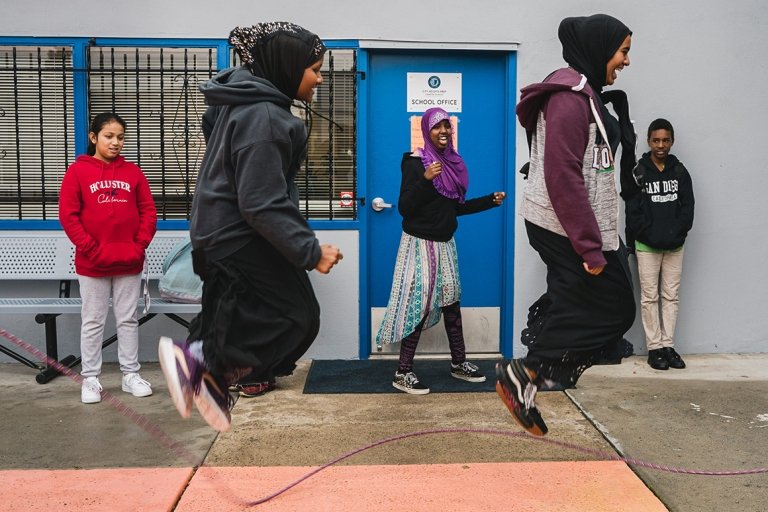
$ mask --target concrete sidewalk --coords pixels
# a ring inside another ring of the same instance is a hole
[[[551,431],[543,440],[522,434],[494,393],[339,395],[303,395],[302,388],[310,362],[304,360],[293,376],[278,380],[279,389],[261,397],[238,400],[233,411],[233,431],[216,436],[195,414],[188,422],[179,418],[169,399],[157,364],[145,364],[141,374],[154,384],[155,395],[140,400],[120,391],[118,367],[106,364],[101,384],[136,413],[122,414],[108,403],[86,405],[79,403],[79,387],[66,377],[41,386],[34,382],[34,372],[18,364],[0,364],[0,482],[5,496],[1,510],[241,510],[344,454],[394,436],[430,431],[368,449],[320,472],[254,510],[461,510],[645,511],[768,510],[768,475],[710,476],[668,473],[607,459],[618,455],[686,470],[747,470],[768,466],[768,355],[687,356],[688,370],[653,371],[637,356],[620,365],[593,367],[582,377],[576,390],[541,393],[536,398]],[[149,434],[136,422],[158,428]],[[206,461],[197,471],[192,461]],[[179,444],[168,449],[168,438]]]
[[[760,474],[737,476],[707,476],[672,473],[639,467],[634,470],[671,511],[768,511],[768,354],[747,355],[714,355],[684,356],[688,369],[659,371],[650,368],[643,357],[633,357],[616,366],[597,366],[586,372],[577,389],[566,392],[613,444],[617,452],[629,457],[686,470],[735,472],[761,468],[766,470]]]

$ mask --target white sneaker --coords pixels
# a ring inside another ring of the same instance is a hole
[[[131,394],[136,397],[144,397],[152,395],[152,391],[150,383],[140,377],[139,373],[129,373],[123,375],[122,382],[122,390]]]
[[[102,387],[97,377],[87,377],[82,381],[81,394],[81,401],[86,404],[95,403],[99,403],[101,400],[101,395]]]

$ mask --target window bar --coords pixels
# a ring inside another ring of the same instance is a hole
[[[12,65],[14,81],[14,105],[15,127],[16,166],[17,168],[17,182],[18,216],[19,220],[23,220],[22,205],[22,193],[21,158],[20,135],[19,105],[18,76],[18,70],[16,48],[15,46],[12,51]]]
[[[185,162],[185,204],[187,217],[191,209],[190,199],[191,193],[189,181],[190,179],[189,152],[190,135],[189,130],[189,72],[188,49],[184,49],[184,79],[183,83],[184,103],[184,140]]]
[[[356,197],[357,191],[357,138],[356,136],[357,132],[356,128],[357,114],[356,107],[358,98],[357,97],[357,53],[356,51],[352,53],[353,62],[352,75],[352,105],[355,106],[352,113],[352,154],[352,189],[355,200],[353,200],[353,219],[358,219],[358,208],[359,204]]]
[[[160,75],[160,143],[161,177],[162,220],[166,220],[166,184],[165,143],[165,111],[164,107],[165,102],[164,79],[164,49],[161,47],[159,57]]]
[[[311,136],[313,119],[310,111],[306,107],[304,110],[304,118],[307,137],[305,145],[304,177],[304,187],[300,194],[300,201],[303,200],[304,202],[303,214],[306,219],[309,219],[310,207],[310,190],[309,185],[310,167],[309,144],[309,140]]]
[[[115,62],[115,49],[111,47],[110,52],[111,60],[110,64],[111,82],[111,108],[112,112],[116,112],[116,85]]]
[[[66,47],[62,47],[62,57],[61,61],[62,65],[61,71],[62,87],[63,94],[62,98],[64,126],[63,128],[64,132],[64,153],[65,151],[64,159],[65,169],[69,167],[68,121],[67,102],[67,84],[66,80],[67,76],[66,59]]]
[[[90,128],[90,117],[93,109],[91,95],[87,93],[91,90],[94,79],[94,74],[99,77],[99,86],[103,89],[104,78],[102,73],[95,71],[91,51],[92,45],[96,43],[92,40],[90,40],[88,49],[85,53],[85,63],[86,67],[85,80],[86,93],[85,95],[87,104],[86,107],[86,125],[85,129],[86,141],[86,149],[88,146],[88,135]],[[98,61],[103,64],[103,57],[101,49],[99,49],[99,54]],[[75,86],[73,81],[73,91]],[[93,87],[96,88],[95,84]]]
[[[99,49],[98,75],[100,79],[100,87],[103,91],[104,87],[104,83],[105,77],[103,72],[104,68],[104,52],[102,48]],[[89,74],[90,76],[90,71]]]
[[[128,62],[127,57],[127,52],[122,54],[123,61],[122,68],[116,71],[120,72],[119,75],[122,79],[123,85],[122,83],[121,96],[122,98],[126,98],[129,93],[129,81],[130,77],[129,75],[130,71]],[[123,112],[117,112],[118,109],[116,103],[112,111],[123,117]],[[113,96],[114,94],[116,98],[116,91],[113,91]]]
[[[334,69],[334,56],[332,52],[329,52],[329,79],[328,122],[328,145],[327,149],[328,181],[328,218],[333,221],[334,215],[333,202],[334,180],[335,176],[333,164],[334,147],[334,84],[335,80]]]
[[[45,139],[43,131],[43,127],[44,123],[43,118],[43,96],[42,92],[43,88],[42,73],[42,52],[40,47],[37,47],[38,81],[38,104],[39,130],[40,162],[41,194],[42,217],[44,221],[46,218],[46,205],[45,174],[45,156],[44,145]]]
[[[140,95],[140,71],[139,67],[140,63],[140,57],[139,50],[137,47],[135,50],[135,97],[136,127],[135,136],[137,152],[136,158],[136,162],[139,167],[141,167],[141,129],[140,122],[141,118]]]

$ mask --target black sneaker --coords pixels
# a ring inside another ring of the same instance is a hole
[[[500,363],[496,365],[496,374],[497,378],[496,391],[512,415],[516,422],[522,426],[528,433],[541,437],[547,433],[548,429],[533,401],[537,387],[533,382],[534,377],[519,359],[504,364]]]
[[[471,382],[486,382],[486,377],[479,372],[479,367],[472,363],[466,361],[458,365],[451,364],[451,375],[456,378]]]
[[[634,355],[634,348],[631,342],[625,338],[624,338],[616,344],[612,344],[604,355],[593,364],[598,365],[613,365],[620,364],[624,358],[627,358]]]
[[[397,371],[395,374],[392,385],[397,389],[410,394],[417,394],[421,395],[430,393],[430,389],[422,384],[412,371],[403,373]]]
[[[647,362],[653,369],[658,370],[669,370],[669,364],[664,354],[663,349],[654,349],[650,351],[649,349]]]
[[[667,362],[670,368],[679,369],[685,369],[686,365],[679,354],[671,347],[665,347],[661,349],[663,356]]]
[[[212,428],[220,432],[224,432],[229,430],[231,425],[231,419],[230,410],[234,402],[229,392],[228,383],[223,377],[216,376],[211,373],[206,371],[203,375],[199,391],[194,396],[194,402],[201,415]]]

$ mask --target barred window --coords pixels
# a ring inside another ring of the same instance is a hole
[[[139,47],[83,45],[79,51],[76,42],[74,47],[32,46],[0,46],[0,220],[57,220],[59,188],[64,172],[74,160],[76,147],[85,148],[89,119],[101,112],[112,111],[124,118],[128,125],[123,156],[140,166],[148,178],[156,202],[159,220],[188,220],[197,173],[206,148],[200,124],[206,106],[197,85],[216,74],[217,48]],[[348,220],[357,218],[357,202],[351,199],[356,189],[356,51],[348,49],[332,49],[327,52],[322,71],[324,79],[309,110],[297,103],[293,112],[305,121],[309,135],[307,157],[297,178],[302,212],[306,218],[318,220]],[[84,54],[85,69],[73,69],[73,51]],[[229,60],[238,65],[232,51]]]
[[[296,179],[300,194],[300,207],[306,219],[327,220],[348,220],[357,218],[357,200],[341,201],[348,194],[354,197],[357,185],[356,162],[356,54],[354,50],[331,49],[326,52],[321,72],[324,81],[317,89],[313,103],[308,108],[294,101],[293,113],[305,120],[309,136],[307,157]],[[231,57],[233,64],[239,65],[238,57],[233,50]]]
[[[321,72],[324,76],[324,81],[316,92],[315,100],[311,106],[312,111],[299,109],[298,115],[304,118],[308,126],[309,136],[307,156],[305,164],[297,177],[297,182],[301,195],[301,208],[306,218],[313,219],[355,219],[357,215],[357,201],[351,201],[347,207],[342,205],[342,194],[354,194],[356,187],[356,94],[355,53],[349,50],[328,50]]]
[[[197,86],[212,77],[216,71],[216,51],[212,48],[150,48],[90,47],[88,62],[88,98],[91,117],[106,111],[115,112],[123,118],[128,126],[123,154],[126,159],[137,164],[147,177],[156,203],[159,220],[188,219],[197,174],[205,149],[205,145],[201,128],[201,117],[205,110],[204,99]]]
[[[67,167],[75,158],[72,50],[68,47],[20,46],[0,46],[0,219],[57,219],[59,186]]]

